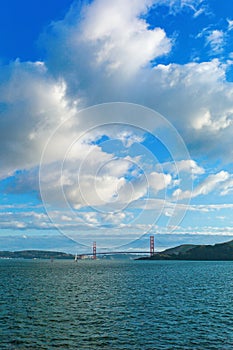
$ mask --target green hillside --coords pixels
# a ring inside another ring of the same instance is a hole
[[[139,260],[207,260],[205,261],[212,260],[233,260],[233,241],[229,241],[224,243],[212,245],[182,245],[157,253],[151,257],[147,257],[139,258]]]
[[[13,252],[7,251],[0,251],[0,258],[4,258],[25,259],[74,259],[74,255],[61,252],[51,251],[31,250],[26,250],[24,251],[17,251]]]

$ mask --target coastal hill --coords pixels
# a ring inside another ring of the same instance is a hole
[[[26,250],[22,251],[17,251],[13,252],[9,251],[0,251],[0,258],[11,259],[74,259],[74,255],[61,252],[52,251],[34,250]]]
[[[142,257],[137,260],[208,260],[233,260],[233,240],[230,241],[223,243],[212,245],[181,245],[173,248],[167,249],[161,252],[157,253],[150,257]]]

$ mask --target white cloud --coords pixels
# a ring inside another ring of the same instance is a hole
[[[232,176],[230,177],[223,183],[221,187],[221,192],[219,193],[223,196],[230,194],[233,192],[233,178]]]
[[[113,225],[118,226],[120,225],[121,227],[125,225],[123,223],[128,216],[129,215],[124,212],[116,212],[114,213],[105,213],[107,214],[102,213],[101,216],[101,221],[103,221],[105,223]]]
[[[148,25],[143,17],[153,2],[136,0],[132,1],[120,0],[114,1],[98,0],[85,7],[81,17],[74,6],[64,20],[51,25],[52,36],[50,32],[40,40],[44,45],[46,40],[48,53],[46,62],[24,63],[18,61],[6,67],[1,68],[4,78],[1,83],[0,90],[3,118],[1,119],[0,160],[3,165],[0,176],[4,177],[18,169],[26,169],[29,176],[31,168],[38,165],[42,150],[50,135],[61,122],[70,116],[74,116],[79,107],[96,103],[114,101],[126,101],[138,103],[154,108],[170,120],[182,135],[195,156],[203,155],[232,160],[233,152],[231,146],[232,142],[233,94],[233,84],[226,81],[226,66],[215,60],[200,63],[156,65],[152,68],[150,61],[167,54],[172,50],[172,43],[162,28],[149,29]],[[88,118],[82,121],[78,115],[66,124],[55,140],[46,164],[47,197],[58,204],[64,194],[56,190],[62,184],[68,201],[74,207],[79,208],[88,204],[99,207],[109,205],[112,210],[140,200],[146,195],[149,186],[156,192],[176,185],[171,177],[176,171],[172,164],[164,165],[165,175],[154,171],[148,172],[148,184],[145,177],[136,171],[132,180],[127,179],[134,159],[127,156],[112,161],[115,155],[103,151],[100,147],[86,143],[75,143],[68,153],[62,178],[56,161],[60,159],[63,152],[88,126]],[[216,189],[221,189],[223,195],[232,190],[232,184],[228,173],[223,171],[206,177],[193,191],[192,196],[206,195]],[[140,133],[122,131],[117,134],[113,127],[110,136],[118,138],[128,148],[134,143],[141,143],[144,139]],[[196,176],[205,174],[203,168],[193,160],[178,160],[175,165],[178,171],[192,173]],[[224,33],[216,29],[208,34],[207,41],[214,51],[220,50],[224,42]],[[190,7],[197,16],[201,9],[201,2],[184,1],[178,7]],[[191,193],[177,188],[175,193],[186,199]],[[96,216],[91,214],[85,218],[89,225],[96,223]],[[34,182],[27,182],[26,178],[17,187],[25,188]],[[88,159],[82,165],[81,175],[76,172],[84,159]],[[107,116],[99,115],[99,122],[107,121]],[[173,1],[171,5],[175,8],[179,2]],[[96,173],[101,168],[101,164],[106,165],[100,172]],[[135,115],[137,121],[142,115]]]
[[[232,159],[232,153],[227,151],[231,141],[232,129],[233,105],[232,101],[233,87],[232,83],[226,82],[226,71],[228,67],[216,59],[206,62],[199,63],[156,65],[151,69],[150,61],[158,56],[157,49],[148,52],[143,43],[145,34],[151,42],[155,42],[151,35],[159,36],[159,32],[149,30],[145,21],[140,16],[145,14],[152,2],[144,1],[135,1],[133,7],[131,1],[122,1],[110,2],[98,0],[85,8],[80,19],[78,11],[74,7],[64,20],[53,24],[48,34],[41,39],[47,46],[48,55],[46,61],[49,71],[58,77],[62,76],[67,85],[67,95],[72,99],[76,99],[81,96],[87,105],[112,101],[125,101],[138,103],[155,109],[171,121],[182,135],[190,148],[197,155],[205,153],[216,157],[220,155]],[[156,2],[152,5],[167,4],[180,11],[189,5],[198,11],[203,7],[201,1],[171,2]],[[220,31],[208,31],[204,32],[208,37],[209,43],[216,46],[220,44],[224,37]],[[171,44],[166,35],[161,42]],[[114,16],[107,15],[114,12]],[[135,44],[138,48],[134,50]],[[164,48],[163,53],[167,52]]]
[[[120,69],[128,76],[128,75],[149,64],[150,61],[156,57],[169,53],[171,46],[170,40],[166,36],[165,32],[160,28],[156,28],[152,30],[148,29],[148,25],[145,20],[139,17],[144,13],[147,12],[148,6],[152,4],[152,1],[144,0],[116,0],[112,3],[107,0],[97,0],[86,8],[85,15],[85,19],[81,24],[80,39],[90,46],[93,51],[93,55],[95,59],[93,63],[98,66],[104,65],[108,73]]]
[[[190,11],[193,13],[193,17],[195,18],[202,14],[206,12],[206,7],[203,0],[159,0],[155,1],[155,4],[167,5],[170,9],[170,13],[175,15],[183,11]]]
[[[192,192],[188,191],[183,191],[180,189],[175,190],[173,194],[174,198],[175,197],[179,196],[180,199],[193,197],[192,198],[202,195],[206,195],[215,190],[216,190],[220,189],[225,182],[229,179],[230,175],[228,172],[224,171],[220,171],[219,173],[209,175],[199,184],[194,188]]]
[[[215,189],[221,183],[226,181],[229,177],[229,173],[225,171],[220,171],[220,172],[216,174],[210,175],[201,183],[194,189],[193,194],[194,197],[202,194],[203,195],[207,194]]]
[[[206,37],[206,44],[209,45],[214,53],[218,53],[222,51],[223,50],[223,46],[225,41],[225,35],[223,31],[215,29],[216,30],[209,31],[207,36]]]
[[[233,109],[232,98],[233,88],[232,84],[225,81],[225,73],[226,67],[220,64],[219,60],[213,60],[209,62],[197,63],[192,63],[181,66],[175,64],[171,64],[167,66],[160,65],[154,68],[154,76],[151,77],[150,88],[152,91],[153,82],[160,81],[160,92],[153,90],[154,96],[150,101],[163,115],[168,116],[181,133],[188,145],[190,150],[195,152],[194,154],[199,155],[204,152],[215,157],[219,156],[230,160],[232,153],[229,149],[230,141],[233,130],[232,125]]]
[[[73,114],[73,109],[69,106],[65,96],[65,83],[62,81],[55,81],[48,76],[44,64],[36,62],[34,63],[22,63],[17,61],[7,66],[2,66],[0,69],[4,78],[0,83],[0,102],[2,107],[0,125],[0,160],[1,164],[0,177],[4,177],[11,174],[18,169],[26,169],[39,164],[42,151],[50,135],[60,122]],[[58,150],[60,144],[57,148],[56,153]]]
[[[54,205],[59,204],[67,207],[67,201],[71,207],[77,208],[90,206],[98,208],[101,207],[108,211],[118,210],[133,201],[146,194],[148,186],[145,175],[140,173],[137,169],[140,158],[136,157],[133,158],[127,155],[116,158],[114,154],[104,152],[99,146],[80,142],[75,142],[66,156],[63,162],[46,163],[41,166],[41,191],[44,202]]]
[[[121,141],[125,147],[130,147],[135,143],[139,143],[143,142],[144,139],[142,135],[138,135],[135,133],[129,130],[125,130],[121,132],[117,132],[116,139]]]
[[[39,229],[43,229],[47,228],[48,229],[52,228],[52,224],[49,220],[48,216],[46,214],[33,211],[23,211],[22,209],[18,211],[2,211],[0,214],[0,223],[1,229],[35,229],[33,228]]]
[[[166,187],[172,183],[172,176],[169,174],[165,174],[156,172],[152,172],[148,177],[149,184],[152,189],[156,193],[162,190],[168,188]]]
[[[228,25],[228,29],[230,32],[233,28],[233,20],[229,19],[227,19]]]
[[[232,101],[233,85],[225,81],[226,66],[222,65],[216,60],[205,63],[158,65],[151,69],[149,62],[160,54],[164,54],[171,49],[171,43],[162,29],[150,30],[145,20],[141,17],[154,2],[134,0],[134,7],[131,1],[120,1],[112,2],[99,0],[87,6],[82,14],[82,21],[75,5],[64,20],[53,24],[52,29],[57,35],[44,37],[40,40],[44,45],[46,40],[49,47],[47,62],[23,63],[18,61],[0,69],[5,77],[0,87],[4,118],[1,122],[1,160],[5,166],[1,170],[3,177],[17,169],[28,168],[38,164],[38,159],[51,131],[65,118],[74,114],[76,103],[91,104],[107,101],[122,100],[144,104],[157,110],[170,119],[182,134],[189,145],[196,153],[204,150],[217,156],[218,152],[227,157],[232,158],[232,152],[225,152],[231,141],[233,108]],[[59,154],[59,147],[63,148],[74,128],[69,128],[60,138],[51,158]],[[202,5],[199,1],[186,1],[179,5],[197,9]],[[124,142],[141,142],[132,135],[122,135]],[[221,42],[221,32],[212,32],[211,41]],[[49,73],[53,73],[58,79],[52,79]],[[78,121],[81,130],[85,123]],[[176,0],[172,5],[179,6]],[[19,120],[21,128],[16,127]],[[145,45],[145,40],[152,44]],[[115,16],[108,16],[111,12]]]
[[[181,161],[162,163],[160,166],[162,167],[163,171],[168,171],[172,173],[172,174],[176,174],[180,172],[185,172],[194,175],[199,175],[204,174],[205,170],[197,164],[197,162],[191,159],[189,160],[179,160]]]
[[[130,235],[132,239],[140,235],[140,232],[148,232],[153,229],[156,233],[167,233],[171,232],[171,228],[159,227],[156,225],[135,222],[133,212],[123,212],[107,213],[91,211],[81,212],[83,211],[76,211],[75,216],[69,215],[72,213],[64,211],[62,215],[60,211],[52,211],[50,214],[52,219],[56,224],[56,228],[70,232],[70,235],[77,238],[81,234],[83,239],[88,239],[90,231],[94,238],[98,231],[104,237],[109,235],[109,228],[113,229],[116,235],[121,236]],[[33,210],[27,211],[22,208],[18,211],[9,211],[7,207],[0,213],[0,225],[2,229],[21,230],[37,229],[38,230],[53,230],[54,226],[45,213]],[[206,219],[206,213],[210,213],[221,220],[225,217],[226,223],[229,218],[229,211],[232,211],[233,204],[207,204],[203,205],[193,205],[185,206],[185,210],[198,213],[204,213]],[[197,225],[196,227],[192,226],[188,227],[173,227],[174,234],[190,233],[197,234],[222,235],[233,234],[233,227],[225,223],[225,226],[220,227],[216,225],[202,227]],[[171,215],[174,209],[175,204],[170,202],[157,199],[147,200],[147,207],[144,200],[138,200],[136,207],[155,212],[163,212],[163,215]],[[179,204],[179,210],[183,210],[185,205]],[[80,233],[75,237],[77,231]]]

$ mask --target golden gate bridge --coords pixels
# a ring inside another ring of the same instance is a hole
[[[150,254],[150,256],[153,256],[155,254],[154,247],[155,247],[154,242],[154,236],[150,236],[150,247],[149,251],[142,250],[134,251],[113,251],[97,252],[97,245],[95,241],[93,242],[92,251],[91,253],[81,254],[76,254],[76,258],[79,259],[80,259],[85,256],[91,256],[94,261],[97,257],[97,255],[104,255],[123,254]]]

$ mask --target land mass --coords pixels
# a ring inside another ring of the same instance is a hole
[[[52,260],[63,259],[69,260],[67,259],[73,260],[75,259],[75,255],[62,252],[55,251],[37,250],[25,250],[21,251],[0,251],[0,259],[48,259]],[[102,255],[97,258],[99,258],[107,260],[115,260],[130,259],[134,259],[139,256],[136,254],[128,254],[127,252],[124,254],[105,254],[107,255],[102,254]],[[84,257],[88,255],[84,255],[81,254],[76,258],[81,259],[83,255],[84,256]],[[90,259],[93,256],[89,255]]]
[[[140,257],[136,260],[194,260],[219,261],[224,260],[233,261],[233,240],[224,243],[220,243],[213,245],[198,245],[188,244],[180,245],[176,247],[167,249],[161,252],[157,252],[152,256]],[[53,251],[35,250],[25,250],[21,251],[0,251],[0,258],[11,259],[51,259],[49,260],[58,259],[74,259],[74,255],[62,252]],[[107,256],[107,255],[102,257],[106,259],[114,259],[119,257],[116,255]],[[126,252],[124,258],[128,256],[135,259],[136,257]]]
[[[7,251],[0,251],[0,258],[11,259],[60,259],[74,259],[74,255],[65,253],[63,252],[50,251],[36,250],[26,250],[22,251],[13,251],[15,252]]]
[[[167,249],[161,252],[156,253],[152,256],[148,257],[141,257],[137,260],[191,260],[212,261],[210,260],[217,261],[221,261],[225,260],[229,261],[233,260],[233,240],[223,243],[212,245],[181,245],[173,248]]]

